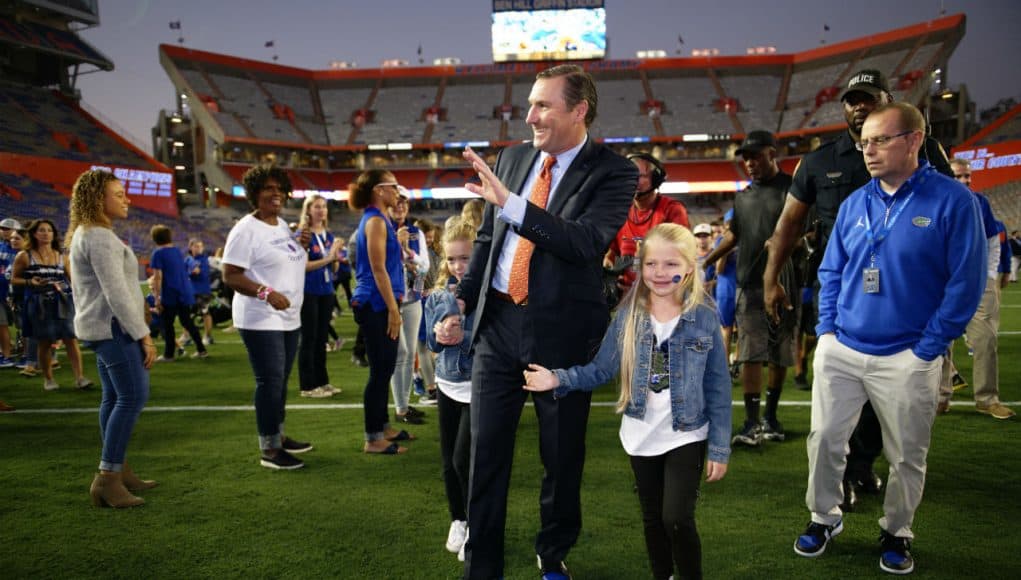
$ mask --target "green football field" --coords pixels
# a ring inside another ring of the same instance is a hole
[[[161,486],[144,494],[146,506],[128,510],[92,508],[87,491],[101,453],[97,422],[98,390],[43,392],[41,378],[23,378],[14,370],[0,370],[0,398],[18,409],[0,416],[0,568],[3,578],[457,578],[461,565],[443,547],[449,523],[441,478],[435,408],[427,408],[427,424],[415,428],[408,455],[389,457],[362,455],[361,395],[367,371],[350,365],[351,339],[342,352],[327,355],[331,379],[344,393],[326,401],[297,398],[297,371],[292,373],[287,425],[292,436],[315,443],[315,450],[302,456],[307,469],[279,473],[259,467],[252,398],[253,380],[238,334],[217,331],[209,360],[188,359],[158,365],[153,369],[151,397],[129,447],[130,462],[141,475],[159,480]],[[887,576],[878,569],[879,497],[863,496],[857,510],[845,517],[845,530],[819,559],[796,557],[791,545],[809,519],[804,504],[809,392],[787,389],[781,414],[789,439],[754,450],[735,449],[724,481],[704,486],[697,512],[707,578],[865,578]],[[915,521],[915,576],[929,578],[1007,578],[1021,545],[1019,494],[1021,486],[1020,420],[999,421],[974,412],[970,388],[957,392],[950,414],[936,418],[925,495]],[[567,562],[577,579],[650,578],[630,469],[617,437],[619,418],[612,410],[613,387],[597,393],[588,431],[588,452],[582,494],[585,527]],[[528,407],[520,420],[507,527],[507,578],[538,578],[533,550],[541,469],[534,412]],[[1005,290],[999,343],[1001,397],[1016,410],[1021,410],[1021,283]],[[355,325],[347,312],[333,322],[342,335],[354,339]],[[968,380],[972,364],[961,340],[954,359]],[[70,386],[72,373],[63,354],[57,381]],[[743,419],[740,388],[735,386],[735,426]],[[85,353],[87,374],[98,382],[92,353]],[[881,459],[876,468],[885,477],[885,463]]]

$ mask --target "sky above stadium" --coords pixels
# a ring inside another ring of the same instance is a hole
[[[420,57],[428,64],[438,57],[458,57],[466,64],[491,63],[491,0],[294,0],[285,3],[278,0],[99,0],[101,24],[80,34],[114,62],[115,71],[83,75],[78,84],[86,103],[150,150],[149,134],[159,110],[174,108],[173,87],[158,61],[158,44],[177,44],[180,37],[186,47],[266,61],[308,69],[327,69],[333,60],[355,61],[361,68],[378,67],[383,59],[399,58],[416,65]],[[951,87],[965,82],[980,110],[1007,96],[1021,100],[1021,75],[1017,74],[1017,59],[1021,51],[1021,3],[1017,0],[778,0],[756,2],[735,0],[606,0],[608,58],[633,59],[637,50],[664,49],[671,56],[690,56],[692,49],[718,48],[721,55],[743,55],[750,46],[775,46],[778,53],[790,53],[873,34],[936,18],[941,14],[967,14],[966,33],[950,61],[947,79]],[[169,23],[179,21],[180,30],[170,28]]]

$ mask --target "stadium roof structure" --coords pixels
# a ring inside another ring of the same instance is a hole
[[[331,70],[310,70],[169,45],[159,45],[160,62],[178,91],[189,99],[193,118],[213,141],[317,150],[369,150],[381,148],[437,149],[462,147],[469,142],[497,146],[530,138],[523,118],[527,111],[527,93],[536,72],[552,63],[521,63]],[[931,88],[965,33],[965,15],[959,14],[792,54],[593,61],[581,63],[597,80],[600,92],[600,114],[590,132],[594,138],[607,142],[627,143],[735,140],[752,129],[767,129],[782,137],[839,131],[845,126],[839,95],[848,78],[859,69],[875,68],[887,75],[897,99],[919,103]]]
[[[103,70],[110,71],[115,67],[111,60],[71,31],[57,28],[37,22],[16,19],[6,16],[0,16],[0,44],[5,45],[15,53],[27,50],[58,58],[69,64],[78,63],[86,63],[91,64]]]

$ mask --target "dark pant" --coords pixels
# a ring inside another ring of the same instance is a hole
[[[466,510],[467,506],[471,435],[470,426],[470,404],[456,401],[448,396],[440,389],[438,394],[439,433],[442,462],[442,472],[451,520],[467,521]]]
[[[398,342],[387,335],[387,326],[388,314],[386,310],[375,312],[368,306],[353,306],[354,317],[365,337],[366,354],[369,362],[368,382],[364,391],[363,404],[366,441],[382,440],[384,431],[389,423],[387,405],[389,383],[396,365]]]
[[[175,318],[179,319],[183,327],[188,333],[199,352],[206,352],[202,341],[202,337],[190,317],[191,305],[177,304],[175,305],[163,305],[161,314],[162,334],[165,343],[164,358],[169,359],[174,358],[176,347],[176,335],[174,325]]]
[[[256,417],[261,449],[281,449],[284,421],[288,378],[297,352],[301,329],[278,331],[237,329],[246,348],[256,383],[254,398]]]
[[[326,353],[325,349],[334,301],[333,295],[315,295],[305,293],[301,310],[301,343],[298,356],[300,390],[304,391],[311,390],[329,383],[326,365]]]
[[[465,578],[477,579],[501,577],[504,565],[504,542],[507,499],[516,433],[526,394],[521,387],[527,363],[537,360],[528,307],[490,300],[481,323],[473,366],[471,416],[471,473],[469,487],[469,539],[466,549]],[[536,537],[535,551],[544,561],[561,561],[576,542],[581,528],[580,486],[585,454],[585,437],[591,393],[576,392],[557,400],[551,393],[532,394],[539,425],[540,455],[545,471],[541,486],[540,501],[541,528]]]
[[[99,410],[99,420],[103,445],[100,469],[111,471],[121,471],[125,459],[126,449],[135,424],[149,397],[149,373],[144,367],[143,353],[139,343],[123,332],[116,320],[111,323],[112,339],[95,341],[90,344],[96,354],[96,362],[102,388],[102,399]]]
[[[642,513],[645,539],[654,578],[667,579],[673,574],[675,565],[680,574],[674,578],[691,579],[702,579],[701,546],[694,516],[707,445],[705,440],[675,448],[662,455],[651,457],[631,456],[630,461],[636,480]]]

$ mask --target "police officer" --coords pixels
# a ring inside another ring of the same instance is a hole
[[[809,210],[815,205],[817,219],[814,225],[818,250],[814,253],[809,275],[813,278],[823,255],[841,203],[853,192],[871,180],[862,153],[858,149],[861,130],[867,116],[878,107],[894,100],[885,75],[879,70],[865,69],[851,76],[841,98],[848,130],[805,156],[795,170],[792,184],[774,234],[767,243],[769,254],[764,277],[764,300],[767,313],[778,320],[781,309],[791,309],[788,292],[778,281],[782,266],[789,258],[797,241],[805,231]],[[872,464],[882,451],[882,437],[878,420],[870,404],[866,403],[851,439],[844,485],[845,497],[842,509],[850,511],[855,503],[855,489],[876,495],[880,490],[883,481],[872,471]],[[938,142],[929,136],[918,154],[943,174],[954,177],[947,156]]]

